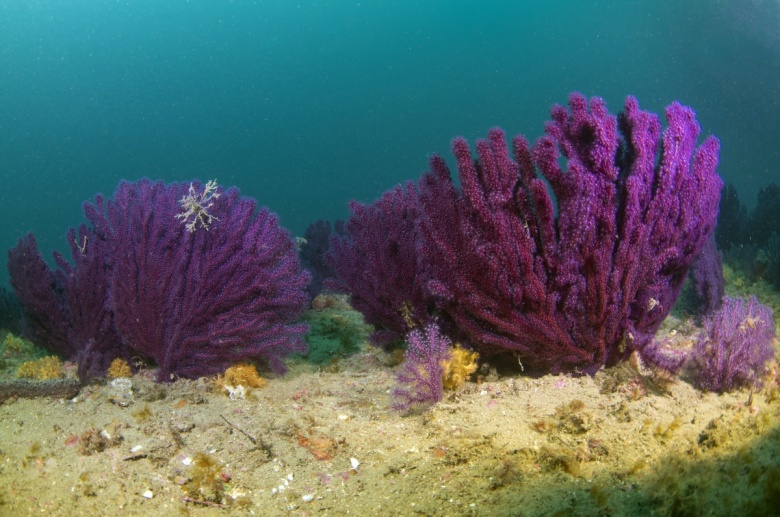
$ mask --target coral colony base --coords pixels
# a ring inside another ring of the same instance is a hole
[[[11,331],[2,344],[2,367],[20,379],[0,382],[2,422],[12,422],[25,397],[70,397],[70,406],[51,407],[69,436],[55,439],[85,464],[61,505],[20,499],[27,489],[13,481],[0,494],[0,506],[68,515],[110,496],[132,513],[262,507],[265,514],[311,513],[404,514],[408,511],[384,502],[391,492],[410,498],[410,513],[437,515],[535,513],[709,514],[726,504],[757,516],[780,501],[777,464],[780,409],[774,312],[755,297],[739,298],[726,279],[714,232],[723,183],[717,173],[719,141],[710,135],[697,147],[700,130],[693,111],[675,102],[666,108],[667,127],[629,96],[620,115],[610,114],[603,100],[573,93],[568,107],[554,106],[543,137],[532,145],[521,135],[510,140],[496,127],[475,144],[476,157],[462,137],[451,142],[459,180],[437,154],[422,178],[391,189],[370,205],[353,202],[347,223],[315,222],[297,244],[267,208],[215,183],[121,182],[110,198],[99,195],[82,205],[87,222],[66,231],[69,258],[57,252],[51,269],[30,233],[8,252],[12,294],[2,293],[2,322]],[[36,464],[40,474],[53,468],[35,441],[19,460],[0,462],[4,478]],[[134,495],[117,498],[115,485],[101,477],[107,453]],[[727,188],[728,213],[746,218]],[[625,436],[643,435],[644,453]],[[105,420],[82,428],[86,413]],[[269,370],[279,376],[270,382],[259,375]],[[24,443],[17,431],[5,443]],[[418,499],[422,485],[435,496]],[[687,276],[691,287],[677,304]],[[295,375],[281,378],[290,363]]]

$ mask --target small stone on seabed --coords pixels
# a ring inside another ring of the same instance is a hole
[[[314,498],[314,494],[304,494],[301,498],[303,502],[311,502]]]
[[[142,495],[143,497],[149,499],[153,498],[153,492],[150,490],[146,490]]]

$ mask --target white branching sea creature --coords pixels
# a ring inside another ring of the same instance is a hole
[[[207,182],[202,193],[198,194],[191,182],[189,189],[188,194],[183,196],[179,203],[184,211],[176,215],[176,218],[181,220],[185,225],[186,229],[191,233],[197,231],[198,225],[208,231],[210,224],[215,220],[220,220],[207,211],[213,206],[215,199],[219,198],[220,194],[217,190],[216,179]]]

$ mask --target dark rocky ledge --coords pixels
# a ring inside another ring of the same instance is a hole
[[[11,398],[38,398],[42,397],[71,398],[75,396],[81,388],[83,384],[77,379],[70,378],[41,381],[35,381],[23,379],[9,380],[0,381],[0,404]]]

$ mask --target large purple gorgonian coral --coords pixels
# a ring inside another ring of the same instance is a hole
[[[742,387],[751,387],[757,385],[766,363],[774,357],[773,341],[775,334],[775,326],[771,309],[759,303],[754,295],[747,300],[729,297],[725,297],[721,308],[704,320],[704,328],[690,354],[690,363],[695,383],[700,388],[719,393]]]
[[[477,141],[475,162],[465,140],[457,137],[451,144],[457,163],[461,188],[456,186],[442,157],[431,157],[431,171],[420,180],[422,260],[429,275],[428,294],[437,300],[437,306],[479,352],[514,352],[524,365],[547,371],[575,371],[592,374],[602,366],[614,364],[647,345],[677,299],[688,269],[714,229],[722,182],[716,171],[720,143],[711,135],[696,149],[700,129],[692,110],[675,102],[666,108],[667,128],[663,133],[657,115],[640,110],[636,99],[628,96],[624,111],[617,118],[609,113],[603,100],[573,93],[568,108],[554,105],[545,135],[531,148],[523,135],[513,138],[514,162],[501,129],[490,130],[487,140]],[[566,159],[566,169],[561,168],[561,156]]]
[[[282,359],[289,354],[307,350],[302,338],[308,327],[295,322],[305,310],[309,300],[305,291],[310,275],[301,269],[292,238],[268,209],[258,207],[253,199],[241,197],[237,188],[212,192],[207,205],[194,207],[185,202],[199,200],[195,193],[208,191],[204,185],[176,183],[166,185],[145,179],[135,183],[122,182],[106,205],[105,212],[100,211],[100,199],[85,208],[88,219],[98,228],[106,227],[114,260],[109,291],[117,328],[127,346],[142,357],[153,360],[159,367],[158,378],[165,381],[177,376],[192,378],[213,374],[241,361],[263,360],[275,371],[284,372]],[[180,222],[180,205],[194,218]],[[204,225],[201,230],[193,224],[196,220]]]
[[[309,302],[305,291],[310,275],[301,269],[292,239],[269,210],[244,197],[234,188],[223,191],[214,184],[165,184],[144,179],[137,182],[121,182],[110,200],[100,195],[83,207],[90,224],[68,232],[72,263],[55,253],[58,270],[53,272],[45,265],[31,234],[9,252],[9,269],[13,286],[24,309],[32,338],[52,351],[77,360],[82,379],[104,374],[111,358],[139,356],[159,365],[158,380],[169,380],[178,376],[193,378],[219,372],[237,362],[263,360],[276,372],[284,371],[283,357],[307,350],[302,338],[308,326],[296,322]]]

